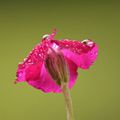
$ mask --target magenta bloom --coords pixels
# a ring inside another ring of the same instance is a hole
[[[54,37],[56,33],[56,31],[53,31],[53,33],[49,35],[45,35],[42,39],[42,41],[40,44],[36,45],[34,49],[32,50],[28,56],[23,62],[18,65],[17,76],[16,82],[21,82],[25,81],[30,85],[47,93],[48,92],[61,92],[61,88],[53,79],[49,73],[45,66],[45,61],[49,51],[51,48],[55,50],[57,49],[58,50],[62,53],[67,63],[69,71],[69,88],[72,88],[77,78],[77,71],[78,67],[84,69],[88,69],[96,59],[98,53],[98,49],[96,44],[93,41],[89,40],[85,40],[81,42],[76,40],[70,40],[66,39],[60,40],[54,40]]]

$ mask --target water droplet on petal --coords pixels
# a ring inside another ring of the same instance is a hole
[[[92,47],[94,43],[92,41],[88,41],[87,44],[87,46]]]
[[[48,36],[50,35],[46,34],[45,35],[44,34],[42,38],[44,39],[44,40],[50,37]]]
[[[82,43],[90,47],[92,47],[94,44],[95,43],[88,39],[85,40],[84,40],[80,43]]]

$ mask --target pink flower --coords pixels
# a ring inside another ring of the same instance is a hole
[[[52,34],[43,36],[42,41],[40,44],[36,45],[34,49],[32,50],[28,56],[23,62],[18,65],[17,76],[16,83],[19,82],[23,82],[25,81],[30,85],[47,93],[48,92],[61,92],[61,88],[55,81],[46,68],[45,64],[46,60],[47,57],[51,49],[59,51],[64,57],[68,67],[69,77],[69,88],[72,88],[77,78],[77,71],[78,67],[84,69],[88,69],[96,59],[98,53],[98,49],[96,44],[93,41],[89,40],[85,40],[81,42],[76,40],[70,40],[66,39],[60,40],[54,40],[54,37],[56,33],[54,30]]]

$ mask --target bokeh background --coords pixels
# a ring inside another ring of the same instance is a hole
[[[0,120],[66,120],[66,113],[62,94],[52,94],[54,93],[46,94],[33,88],[26,83],[22,83],[15,85],[14,82],[17,66],[17,64],[25,58],[29,52],[36,44],[40,42],[41,37],[45,34],[50,33],[55,28],[57,28],[58,32],[56,39],[68,38],[71,39],[82,40],[88,38],[93,39],[99,46],[99,55],[96,63],[87,71],[79,70],[79,76],[77,81],[74,87],[71,91],[73,102],[75,116],[76,120],[120,120],[120,72],[119,70],[120,64],[120,2],[114,1],[88,1],[63,0],[55,1],[50,0],[40,1],[33,0],[25,1],[21,0],[17,1],[7,0],[9,1],[0,1]]]

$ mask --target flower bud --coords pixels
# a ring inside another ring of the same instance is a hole
[[[63,55],[60,51],[60,50],[57,49],[57,50],[53,48],[50,48],[49,53],[47,54],[45,62],[45,66],[49,73],[53,79],[54,80],[55,80],[58,85],[61,86],[63,82],[64,83],[67,83],[68,81],[68,68],[67,63]]]

